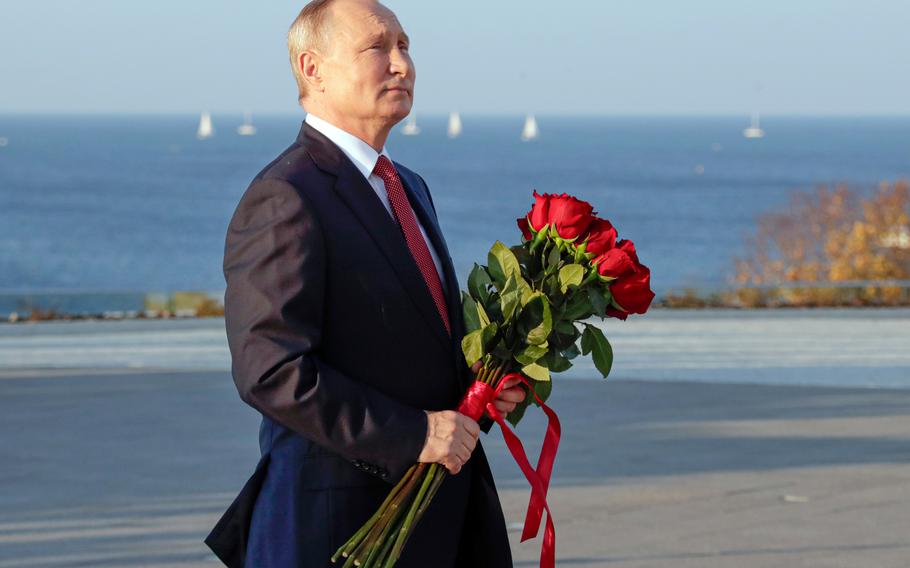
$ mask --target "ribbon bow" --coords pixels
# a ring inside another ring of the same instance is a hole
[[[507,446],[531,486],[532,490],[523,530],[521,542],[537,536],[542,518],[543,510],[547,511],[546,526],[543,539],[540,564],[541,568],[555,568],[555,529],[546,499],[553,465],[561,433],[560,423],[554,411],[541,401],[528,381],[518,373],[509,373],[501,378],[495,389],[487,383],[476,381],[472,384],[459,405],[458,411],[477,421],[482,415],[484,410],[500,425]],[[502,391],[507,380],[513,378],[525,385],[548,417],[548,426],[536,468],[531,467],[521,441],[508,425],[493,403]]]

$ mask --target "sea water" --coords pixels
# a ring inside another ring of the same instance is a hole
[[[462,286],[473,262],[485,262],[487,250],[497,238],[510,245],[520,240],[515,220],[531,207],[532,191],[568,193],[591,202],[599,215],[612,220],[622,238],[634,240],[642,262],[652,269],[652,286],[658,294],[683,287],[714,288],[726,284],[759,215],[786,207],[789,193],[845,182],[868,194],[880,182],[910,177],[910,117],[763,117],[764,139],[746,139],[741,135],[749,117],[537,117],[541,137],[528,143],[520,140],[523,116],[465,116],[461,137],[447,138],[445,116],[419,116],[420,135],[404,137],[397,126],[386,144],[393,159],[420,173],[427,180]],[[304,115],[253,116],[258,132],[254,137],[235,134],[243,116],[213,114],[215,137],[196,140],[197,116],[62,116],[0,115],[0,198],[0,292],[93,292],[98,295],[168,290],[222,290],[222,264],[225,230],[238,200],[256,173],[294,140]]]

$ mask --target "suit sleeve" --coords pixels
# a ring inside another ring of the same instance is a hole
[[[329,365],[320,356],[324,311],[326,259],[324,236],[312,206],[294,186],[281,179],[255,180],[244,194],[228,226],[224,253],[225,297],[225,323],[232,360],[232,375],[241,399],[268,417],[320,445],[362,466],[392,484],[417,460],[426,439],[428,418],[424,411],[399,402]]]

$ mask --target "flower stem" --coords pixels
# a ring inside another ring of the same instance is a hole
[[[388,527],[397,517],[412,497],[412,490],[417,481],[422,478],[422,474],[426,467],[426,463],[419,463],[403,489],[389,504],[386,511],[360,544],[356,546],[351,555],[354,559],[354,566],[360,566],[368,553]],[[345,566],[349,568],[346,562]]]
[[[381,566],[388,559],[389,552],[396,539],[388,538],[382,545],[381,549],[374,562],[369,565],[375,567]],[[403,517],[399,516],[396,520],[392,529],[392,534],[395,534],[400,528],[403,522]]]
[[[398,494],[406,484],[417,468],[417,464],[413,464],[407,471],[386,497],[383,503],[368,521],[346,542],[341,546],[331,558],[331,562],[335,563],[341,557],[348,557],[356,546],[368,533],[384,513],[388,505]]]
[[[417,512],[417,516],[414,522],[416,524],[429,505],[439,487],[447,476],[448,472],[445,468],[440,465],[434,473],[433,483],[423,501],[420,505]]]
[[[432,483],[418,508],[412,524],[413,528],[417,526],[428,507],[442,483],[448,476],[448,472],[443,466],[439,465],[437,470],[433,473],[434,477]],[[402,550],[406,545],[413,531],[409,530],[402,544]]]
[[[397,515],[394,522],[386,522],[381,531],[376,539],[374,544],[369,547],[369,552],[360,568],[367,568],[381,565],[386,556],[387,546],[388,542],[395,540],[387,537],[390,534],[396,534],[394,529],[398,524],[397,522],[403,515]],[[425,477],[428,469],[424,469],[422,473]]]
[[[396,541],[383,568],[391,568],[400,555],[403,544],[411,529],[412,523],[417,511],[433,480],[432,475],[425,475],[416,497],[411,504],[402,526],[397,533]]]

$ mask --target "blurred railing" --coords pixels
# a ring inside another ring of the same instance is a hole
[[[862,307],[885,306],[910,306],[910,280],[896,279],[876,280],[810,281],[794,281],[758,284],[732,284],[710,288],[705,287],[670,290],[654,301],[656,305],[671,308],[708,307],[762,308],[769,307]]]
[[[76,319],[111,319],[193,317],[223,316],[224,291],[176,291],[154,292],[108,290],[76,291],[52,290],[28,291],[0,290],[0,322],[34,321]],[[677,308],[725,307],[732,308],[800,307],[838,306],[849,307],[878,306],[910,306],[910,280],[853,280],[825,282],[804,282],[796,281],[756,285],[734,284],[723,286],[705,286],[673,289],[657,296],[652,304],[656,307]]]
[[[173,291],[153,292],[109,290],[72,291],[58,290],[23,291],[7,290],[0,292],[0,320],[9,322],[72,319],[98,319],[157,318],[222,316],[223,312],[224,291]]]

